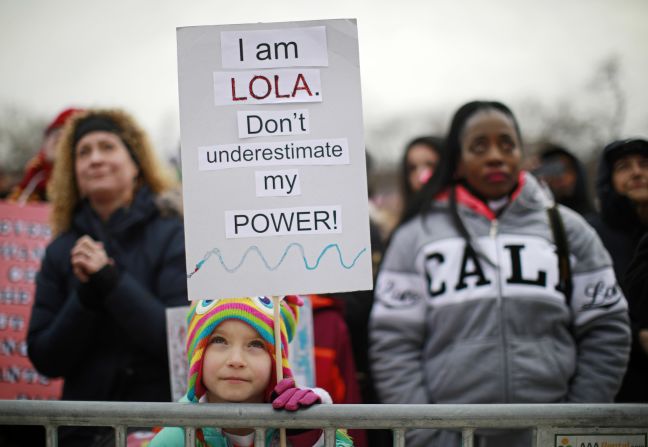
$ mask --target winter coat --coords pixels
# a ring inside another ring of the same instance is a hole
[[[184,430],[179,427],[167,427],[158,433],[148,446],[151,447],[185,447],[184,434]],[[221,429],[217,428],[206,427],[202,429],[205,441],[209,447],[237,447],[223,433]],[[301,440],[304,436],[297,435],[293,436],[287,435],[287,447],[324,447],[323,436],[316,440],[315,443]],[[265,441],[264,445],[268,447],[279,447],[279,436],[277,430],[270,429],[266,431]],[[353,447],[353,443],[349,437],[339,430],[336,432],[335,447]]]
[[[559,273],[553,234],[546,209],[550,205],[546,194],[531,175],[523,172],[507,207],[497,216],[463,186],[456,187],[458,213],[473,241],[474,251],[469,250],[452,219],[447,198],[441,198],[433,204],[432,212],[414,219],[398,229],[387,251],[377,280],[376,299],[370,322],[370,353],[376,386],[383,403],[507,403],[612,402],[625,370],[630,343],[626,301],[616,282],[610,258],[596,234],[576,212],[559,206],[569,247],[573,290],[569,306],[564,294],[557,288]],[[408,434],[408,446],[460,446],[461,433],[412,430]],[[506,441],[498,440],[493,445],[529,445],[528,431]]]
[[[167,350],[165,308],[187,304],[186,276],[183,224],[178,215],[163,218],[149,189],[142,186],[137,192],[130,207],[117,210],[104,224],[86,201],[81,202],[74,215],[71,228],[49,243],[36,280],[36,293],[28,334],[28,355],[37,370],[48,377],[64,377],[62,399],[98,401],[171,401]],[[81,285],[71,269],[70,251],[83,234],[103,243],[109,257],[114,260],[118,274],[116,285],[101,305],[88,306],[78,297]]]
[[[313,321],[316,386],[325,389],[331,396],[334,403],[359,404],[361,400],[355,373],[355,367],[348,330],[343,317],[342,301],[332,297],[316,295],[309,295],[313,310]]]
[[[633,338],[630,359],[620,392],[617,396],[617,400],[621,400],[625,402],[648,403],[648,354],[639,341],[639,330],[648,330],[648,284],[646,280],[648,276],[648,233],[641,240],[637,248],[635,255],[628,268],[625,278],[626,295],[628,299]]]
[[[331,296],[309,295],[313,311],[313,327],[316,387],[325,389],[331,396],[334,404],[362,404],[349,332],[343,316],[344,299]],[[352,429],[348,432],[353,439],[356,447],[367,447],[367,434],[364,430]]]
[[[599,215],[592,216],[589,221],[596,230],[612,258],[614,267],[618,280],[628,299],[631,310],[637,307],[636,301],[643,299],[636,291],[639,285],[634,274],[634,284],[626,284],[628,270],[639,245],[640,240],[648,231],[648,227],[641,223],[632,203],[627,197],[622,196],[615,191],[612,181],[613,162],[624,154],[630,144],[626,141],[618,141],[610,144],[604,148],[599,163],[596,184],[597,193],[601,210]],[[639,317],[636,311],[634,317],[631,312],[632,330],[632,345],[628,367],[620,389],[616,397],[617,402],[648,402],[648,357],[641,347],[638,339]],[[632,287],[635,292],[628,294],[628,287]],[[644,276],[640,281],[646,281]]]
[[[27,163],[23,177],[19,183],[14,187],[6,199],[11,202],[44,202],[48,201],[46,189],[53,167],[53,163],[47,160],[45,153],[41,150],[31,159]]]
[[[631,201],[626,197],[622,196],[615,191],[612,182],[613,161],[623,154],[624,148],[621,142],[615,142],[605,147],[599,161],[596,183],[596,189],[600,207],[600,214],[588,216],[588,221],[595,229],[612,258],[615,271],[622,288],[625,273],[639,241],[648,228],[641,223]]]

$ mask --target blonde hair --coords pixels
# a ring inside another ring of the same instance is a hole
[[[82,198],[79,192],[75,172],[75,154],[74,139],[76,130],[80,122],[90,117],[99,117],[106,118],[114,122],[121,131],[117,134],[131,150],[137,161],[140,174],[139,184],[146,184],[156,196],[177,187],[178,183],[170,171],[160,163],[146,134],[135,121],[131,115],[120,109],[90,109],[76,113],[71,117],[63,128],[62,134],[56,149],[56,157],[51,179],[48,183],[48,195],[52,203],[52,211],[50,217],[53,234],[57,235],[69,229],[75,209]]]

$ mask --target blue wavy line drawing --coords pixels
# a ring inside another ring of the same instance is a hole
[[[217,256],[223,269],[229,273],[234,273],[241,267],[250,253],[255,252],[260,258],[268,271],[274,271],[281,265],[291,249],[295,248],[300,252],[304,265],[307,270],[316,270],[319,266],[320,262],[323,257],[331,248],[337,250],[340,265],[347,270],[353,268],[358,260],[367,250],[365,247],[356,254],[351,263],[348,264],[344,262],[341,251],[337,243],[328,244],[322,251],[317,258],[314,264],[310,265],[304,251],[304,247],[299,243],[293,242],[286,247],[278,262],[274,265],[270,265],[263,254],[258,247],[254,245],[249,247],[244,254],[239,262],[234,267],[229,267],[225,262],[220,249],[215,248],[205,254],[202,260],[197,263],[193,272],[187,274],[187,278],[189,279],[200,270],[207,260],[213,255]]]

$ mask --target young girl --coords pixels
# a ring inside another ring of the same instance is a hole
[[[184,400],[195,403],[272,403],[273,408],[293,411],[323,401],[331,403],[330,396],[322,389],[296,388],[288,362],[288,345],[294,334],[298,319],[298,307],[303,304],[297,296],[287,296],[281,303],[281,342],[283,381],[276,382],[273,312],[273,301],[268,297],[256,297],[197,301],[193,303],[188,314],[187,355],[189,366],[188,390]],[[251,447],[254,443],[254,429],[236,429],[205,427],[196,431],[196,445],[202,447]],[[323,445],[322,430],[301,431],[296,434],[287,429],[288,447],[312,447]],[[184,447],[184,431],[178,427],[166,427],[151,442],[150,447]],[[265,446],[279,446],[279,431],[267,429]],[[351,439],[339,430],[336,434],[336,447],[353,446]]]
[[[553,203],[533,177],[521,170],[522,144],[517,122],[509,109],[501,103],[481,101],[466,104],[455,113],[447,139],[447,154],[442,160],[439,175],[435,175],[423,190],[427,198],[423,213],[398,229],[387,251],[377,279],[376,298],[370,320],[370,353],[376,386],[383,403],[505,403],[612,402],[625,368],[629,347],[629,332],[626,301],[617,286],[610,258],[593,229],[575,212],[559,206],[571,263],[571,294],[560,288],[560,271],[556,250],[556,235],[549,222],[548,209]],[[461,446],[461,432],[414,430],[407,433],[408,446]],[[475,446],[531,446],[530,431],[502,431],[477,438]]]

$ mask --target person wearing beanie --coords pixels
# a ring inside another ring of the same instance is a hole
[[[177,189],[177,181],[159,163],[145,133],[130,115],[120,110],[91,109],[73,114],[63,127],[57,150],[57,158],[48,187],[52,210],[50,216],[53,238],[46,250],[36,281],[35,297],[27,337],[29,358],[41,375],[64,378],[62,400],[163,402],[171,400],[166,337],[166,308],[185,305],[187,301],[184,232],[180,208],[171,206],[165,198]],[[114,430],[106,427],[62,427],[59,431],[59,445],[66,447],[101,445],[114,437]]]
[[[69,118],[75,113],[81,111],[81,109],[69,108],[60,112],[46,128],[44,132],[44,139],[41,148],[33,158],[29,160],[25,168],[25,172],[22,179],[12,190],[7,198],[8,201],[20,203],[31,202],[43,202],[48,201],[47,192],[47,184],[51,175],[56,154],[55,149],[60,138],[61,134],[62,128]]]
[[[275,365],[274,302],[269,296],[194,301],[189,311],[187,335],[188,384],[187,393],[181,401],[196,403],[272,403],[273,409],[295,411],[320,402],[331,403],[331,397],[322,389],[300,388],[296,386],[288,360],[288,343],[293,339],[299,316],[299,307],[303,304],[298,296],[287,296],[280,301],[280,331],[283,380],[278,382]],[[203,447],[251,447],[254,443],[254,428],[244,429],[205,427],[196,431],[196,445]],[[294,447],[308,447],[322,445],[323,434],[321,430],[287,430],[288,445]],[[185,445],[183,428],[177,427],[166,427],[160,431],[150,443],[150,447],[181,447]],[[352,440],[339,429],[336,434],[336,447],[352,446]],[[266,430],[265,446],[278,446],[278,430]]]
[[[641,344],[640,336],[647,333],[645,312],[639,312],[639,302],[646,298],[636,291],[642,289],[646,277],[635,273],[642,269],[632,268],[631,260],[636,257],[635,264],[641,265],[645,252],[646,240],[645,236],[648,231],[648,141],[640,138],[613,141],[604,148],[599,163],[596,187],[600,205],[600,214],[592,217],[589,221],[598,233],[612,258],[619,284],[628,298],[632,333],[632,343],[629,364],[620,389],[616,397],[616,402],[648,402],[648,354]]]

